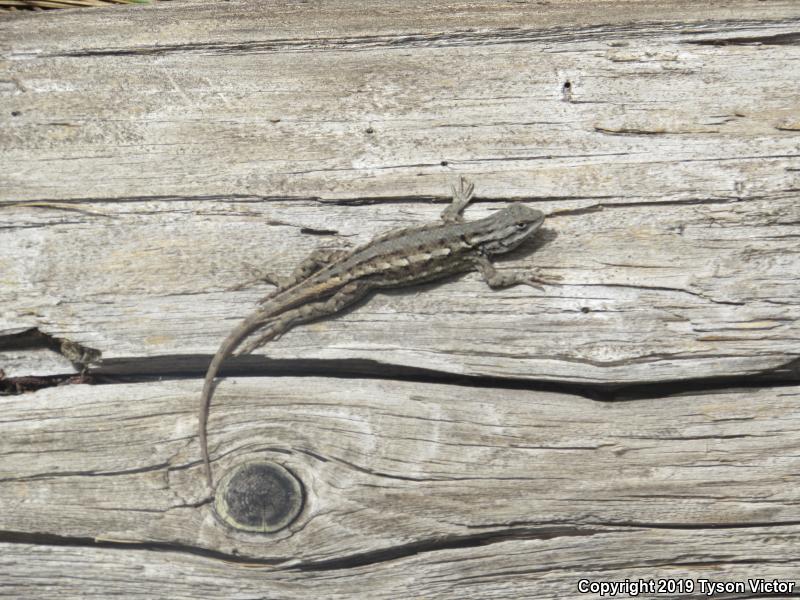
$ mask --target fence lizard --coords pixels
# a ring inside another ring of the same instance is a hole
[[[428,282],[476,269],[492,289],[522,284],[540,287],[535,282],[545,282],[532,273],[498,273],[487,257],[512,251],[537,231],[544,221],[544,213],[519,204],[513,204],[481,220],[464,222],[462,214],[472,197],[474,186],[462,177],[453,189],[453,199],[440,216],[443,222],[391,231],[353,250],[315,251],[287,278],[271,276],[266,279],[277,288],[260,302],[261,306],[237,326],[224,340],[212,360],[205,376],[199,415],[199,437],[207,482],[212,488],[212,474],[208,452],[206,427],[214,380],[224,360],[231,355],[257,330],[261,334],[235,354],[245,354],[276,338],[294,326],[333,315],[377,289],[398,287]]]

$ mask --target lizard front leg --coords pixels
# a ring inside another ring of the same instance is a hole
[[[449,223],[459,222],[463,221],[463,212],[472,199],[474,191],[474,184],[470,182],[463,176],[461,176],[457,185],[451,186],[452,194],[452,202],[444,210],[441,215],[442,220]]]
[[[440,216],[443,221],[447,223],[462,222],[463,218],[462,214],[467,205],[471,202],[475,186],[462,176],[459,180],[458,186],[451,186],[452,194],[452,202],[443,211]],[[400,238],[407,234],[410,229],[407,227],[393,229],[373,238],[372,242],[375,243]],[[440,228],[440,223],[431,223],[414,229],[417,231]]]
[[[499,273],[489,259],[484,256],[479,256],[474,259],[474,264],[477,270],[489,286],[493,289],[500,289],[522,284],[530,286],[540,290],[544,290],[541,284],[547,284],[558,278],[552,278],[548,280],[541,277],[535,272],[531,273],[520,272],[508,273]]]

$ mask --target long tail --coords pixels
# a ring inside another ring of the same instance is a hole
[[[274,315],[260,310],[246,319],[229,334],[222,343],[213,358],[206,373],[201,398],[201,404],[199,414],[199,441],[201,448],[206,478],[209,487],[213,488],[212,475],[207,443],[207,433],[206,429],[211,399],[214,387],[214,381],[222,364],[251,333],[269,323]]]

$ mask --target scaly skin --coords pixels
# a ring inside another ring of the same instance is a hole
[[[263,329],[261,335],[238,353],[248,353],[296,325],[331,316],[364,297],[375,289],[402,287],[444,278],[476,269],[493,289],[519,284],[535,285],[539,278],[531,274],[497,274],[487,256],[509,252],[534,235],[544,221],[543,213],[519,204],[513,204],[481,220],[464,223],[461,214],[471,200],[473,187],[462,177],[458,188],[453,187],[453,201],[442,214],[442,222],[389,232],[354,250],[329,253],[327,264],[316,252],[299,267],[294,278],[261,301],[262,306],[248,317],[227,336],[214,356],[205,377],[199,414],[199,437],[207,482],[213,488],[212,475],[208,453],[206,427],[214,380],[224,360],[233,354],[251,334]]]

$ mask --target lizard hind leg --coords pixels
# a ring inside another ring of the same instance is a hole
[[[248,354],[270,341],[279,339],[283,333],[291,327],[291,323],[287,323],[283,317],[274,320],[268,325],[266,329],[261,331],[257,337],[246,344],[236,351],[231,354],[236,357]]]
[[[463,176],[459,177],[458,185],[451,186],[452,194],[452,202],[444,210],[441,215],[442,220],[446,222],[458,222],[463,221],[463,212],[473,198],[474,188],[474,184],[470,182]]]
[[[330,249],[318,248],[311,252],[293,271],[291,275],[287,276],[278,276],[274,274],[267,274],[263,279],[277,287],[258,302],[262,304],[270,300],[280,293],[302,281],[326,266],[347,255],[351,251],[344,249]]]
[[[243,346],[233,356],[239,356],[250,353],[270,341],[277,339],[284,333],[296,325],[313,321],[335,313],[363,297],[369,291],[369,285],[364,282],[354,282],[346,285],[328,299],[311,303],[287,311],[270,321],[267,328],[257,337]]]

